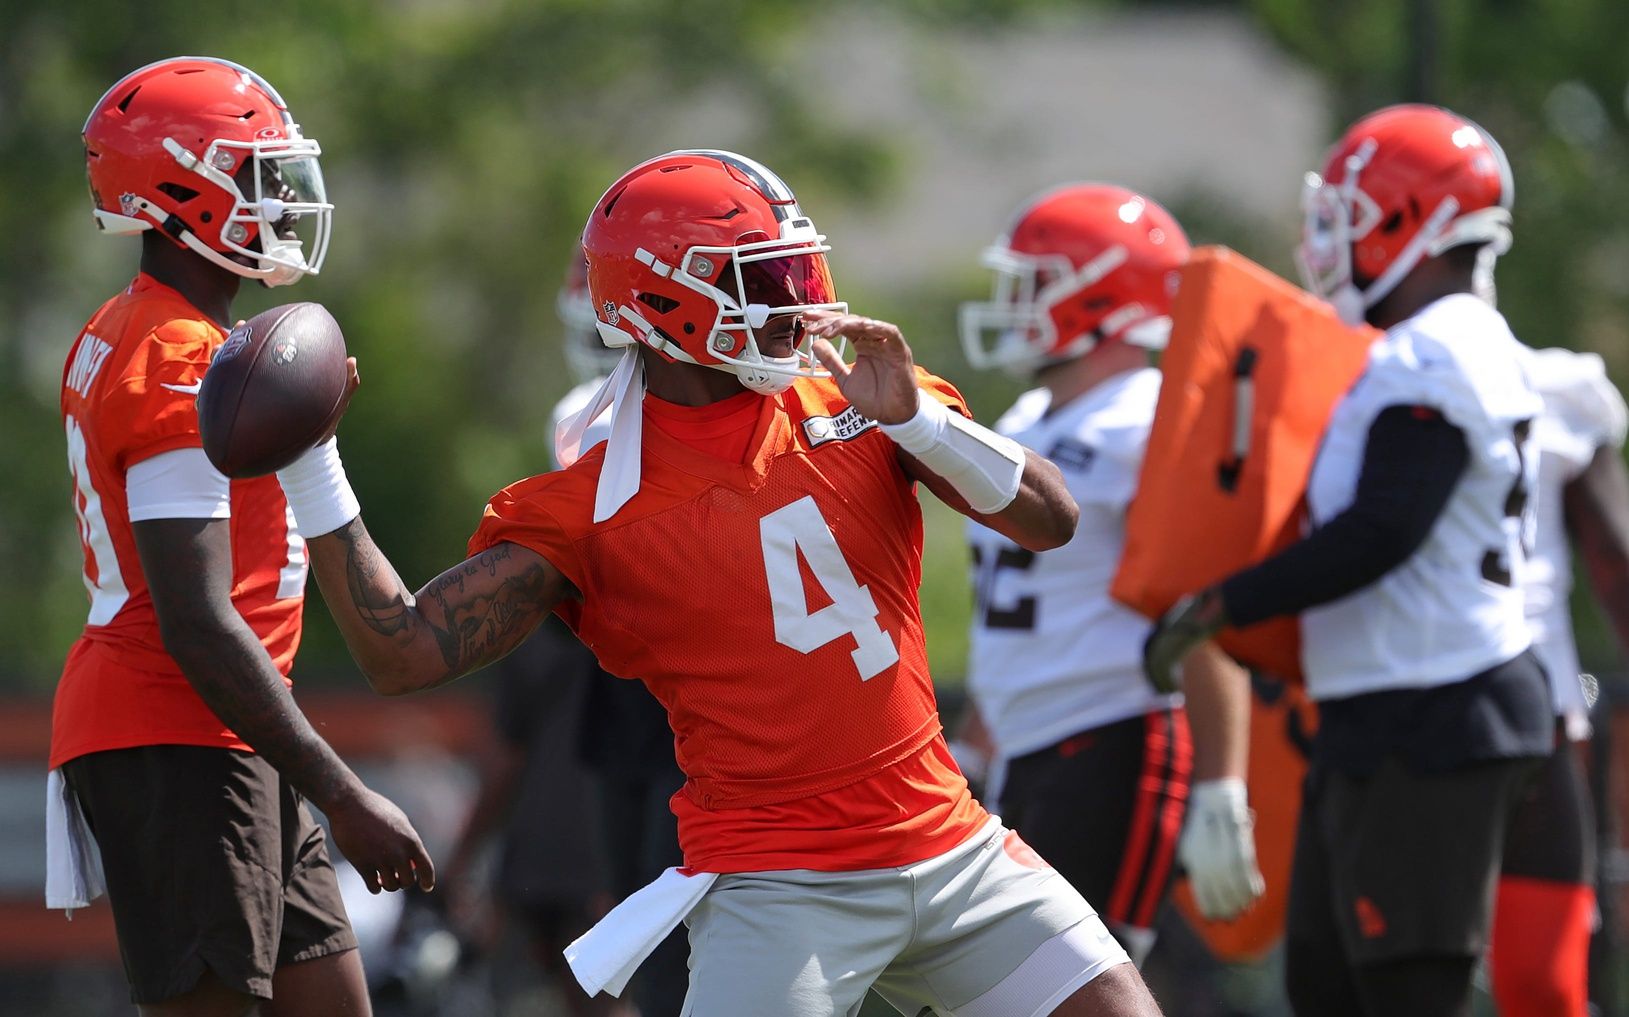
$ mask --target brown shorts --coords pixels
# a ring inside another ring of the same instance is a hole
[[[191,991],[207,968],[229,987],[259,998],[271,998],[273,972],[280,966],[346,951],[356,946],[326,847],[326,838],[299,795],[260,756],[210,747],[155,745],[93,753],[70,761],[61,767],[98,841],[124,965],[133,1003],[157,1003]]]

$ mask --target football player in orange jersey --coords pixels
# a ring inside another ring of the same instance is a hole
[[[895,326],[850,314],[834,297],[821,237],[781,179],[754,161],[725,152],[685,151],[649,160],[622,176],[595,205],[582,237],[599,334],[626,353],[601,392],[563,431],[562,460],[572,459],[582,429],[611,406],[610,438],[563,470],[522,481],[494,496],[470,545],[471,557],[412,594],[362,527],[333,444],[319,446],[284,474],[297,520],[324,519],[308,529],[318,580],[354,655],[378,691],[396,694],[439,686],[508,652],[552,609],[563,617],[613,674],[640,677],[667,708],[686,785],[672,800],[687,865],[657,879],[566,952],[586,989],[619,991],[646,952],[682,919],[693,943],[687,1014],[854,1015],[871,985],[907,1014],[1155,1015],[1159,1010],[1104,924],[1067,882],[973,800],[944,743],[927,666],[919,604],[922,526],[916,483],[1032,550],[1056,547],[1071,538],[1078,512],[1052,463],[971,422],[955,388],[918,368]],[[858,350],[848,366],[831,343],[846,341]]]
[[[150,64],[121,79],[94,107],[83,131],[96,221],[109,234],[142,234],[140,274],[91,318],[67,356],[61,398],[90,608],[86,627],[70,653],[55,696],[50,764],[47,904],[80,908],[100,892],[105,878],[132,998],[144,1015],[239,1015],[256,1007],[263,1015],[367,1014],[370,1009],[360,961],[321,829],[302,802],[307,797],[328,815],[336,843],[374,889],[432,884],[431,865],[415,832],[395,805],[366,788],[309,724],[291,697],[287,677],[299,640],[306,564],[303,542],[274,477],[228,481],[202,453],[195,396],[243,277],[281,286],[318,271],[329,221],[314,141],[304,138],[272,86],[240,65],[190,56]]]

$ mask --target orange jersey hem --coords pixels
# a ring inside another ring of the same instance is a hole
[[[773,805],[705,811],[682,790],[671,799],[687,868],[697,871],[723,873],[797,869],[836,872],[902,867],[945,853],[980,832],[991,816],[972,796],[942,737],[936,736],[914,754],[855,783],[825,793]]]
[[[184,676],[135,667],[116,656],[109,645],[81,639],[70,653],[54,699],[52,738],[48,766],[53,769],[74,758],[95,752],[158,744],[180,744],[252,751],[205,703]],[[153,724],[154,717],[164,718],[162,727]]]

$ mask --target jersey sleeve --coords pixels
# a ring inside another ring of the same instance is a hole
[[[1581,353],[1557,348],[1538,351],[1534,359],[1533,379],[1547,405],[1568,431],[1593,448],[1622,448],[1629,426],[1629,411],[1621,394],[1608,378],[1602,358],[1594,353]]]
[[[563,573],[580,591],[583,587],[584,567],[572,535],[556,514],[546,504],[551,498],[560,499],[567,495],[554,480],[562,474],[548,474],[519,482],[500,491],[487,504],[477,529],[468,544],[468,554],[473,557],[501,543],[513,543],[534,551]]]
[[[171,319],[143,336],[119,378],[107,389],[100,412],[104,419],[120,423],[118,435],[104,434],[102,438],[123,470],[154,456],[177,449],[201,447],[196,400],[200,384],[221,333],[207,320]]]
[[[964,397],[952,383],[929,372],[917,364],[915,368],[919,388],[929,393],[932,397],[966,418],[972,419],[973,415],[967,405]]]
[[[129,518],[131,523],[159,519],[221,519],[230,517],[230,480],[213,467],[201,448],[179,448],[148,457],[133,465],[126,471],[126,492]]]
[[[1379,408],[1396,405],[1429,407],[1440,413],[1446,421],[1477,441],[1493,430],[1502,430],[1506,427],[1493,419],[1476,387],[1450,356],[1438,350],[1427,340],[1407,349],[1377,347],[1364,374],[1357,384],[1369,390],[1366,394],[1370,403]]]

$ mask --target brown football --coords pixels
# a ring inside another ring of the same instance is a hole
[[[203,448],[214,466],[229,477],[242,478],[268,474],[288,464],[309,448],[335,424],[341,412],[347,378],[345,342],[339,325],[322,305],[302,301],[271,308],[236,326],[217,350],[203,378],[198,397],[198,412]]]

